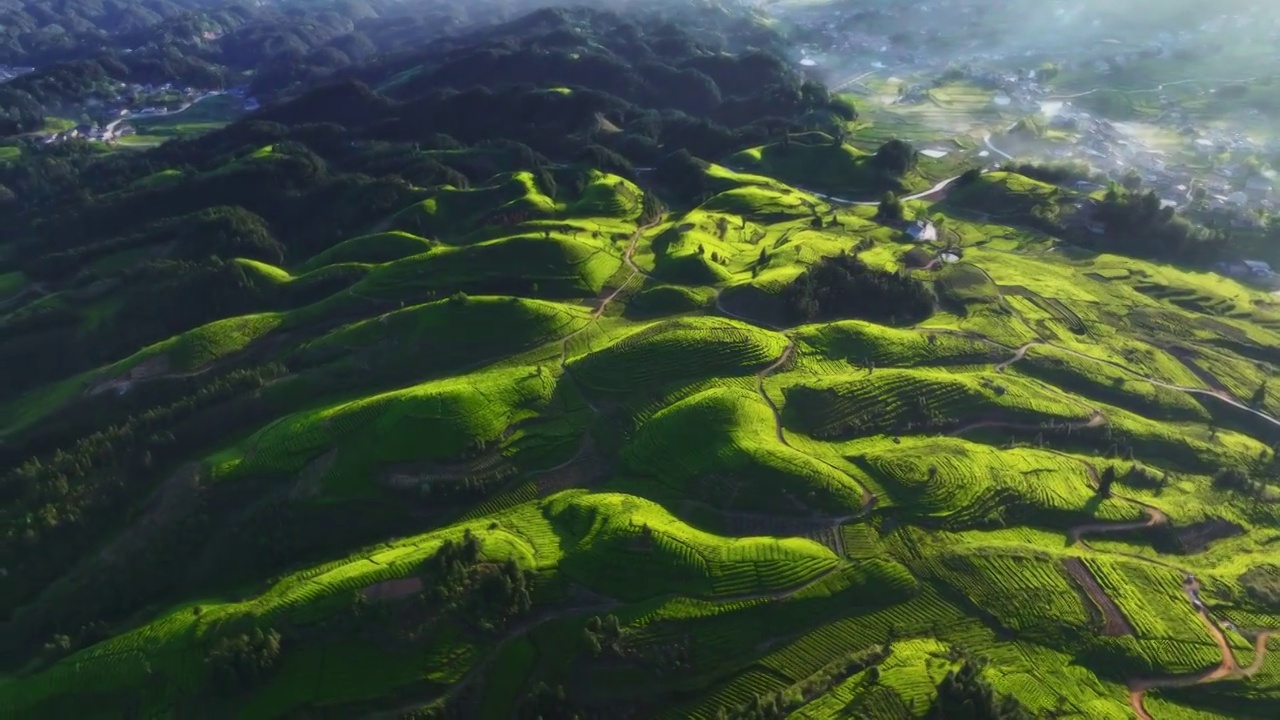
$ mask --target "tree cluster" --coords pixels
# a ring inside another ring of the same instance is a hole
[[[798,709],[827,693],[857,673],[868,670],[864,682],[868,684],[879,682],[879,665],[891,654],[891,645],[887,644],[873,649],[851,653],[829,664],[813,676],[790,688],[754,698],[751,702],[732,710],[725,708],[719,710],[716,717],[725,720],[779,720],[789,716]]]
[[[495,632],[526,613],[532,608],[531,596],[532,574],[522,570],[511,560],[496,565],[482,562],[479,540],[469,530],[460,541],[448,540],[424,567],[426,579],[423,599],[427,610],[433,614],[460,613],[465,620],[483,632]]]
[[[210,669],[211,678],[221,692],[232,695],[249,690],[261,684],[277,669],[281,658],[282,636],[274,629],[255,628],[250,632],[217,638],[206,651],[205,661]]]
[[[1249,598],[1263,607],[1274,610],[1280,608],[1280,566],[1274,565],[1260,565],[1250,569],[1241,575],[1239,581],[1246,594]]]
[[[805,271],[783,291],[782,300],[786,314],[794,321],[803,322],[824,321],[842,318],[858,318],[887,323],[913,323],[929,317],[935,311],[936,299],[932,290],[923,282],[907,274],[876,269],[868,266],[855,254],[843,254],[825,258]]]
[[[1031,716],[1026,711],[1014,698],[997,694],[981,676],[981,664],[978,660],[971,658],[964,661],[958,670],[949,672],[938,686],[936,699],[925,715],[926,720],[1030,720]]]
[[[1094,211],[1094,219],[1105,226],[1105,234],[1101,236],[1081,232],[1079,242],[1094,249],[1136,257],[1200,265],[1209,263],[1220,258],[1227,245],[1226,234],[1196,225],[1176,215],[1172,207],[1162,208],[1160,199],[1153,191],[1141,194],[1128,193],[1112,188]]]

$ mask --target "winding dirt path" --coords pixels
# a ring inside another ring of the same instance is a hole
[[[1142,505],[1141,509],[1146,516],[1145,520],[1129,522],[1095,523],[1087,523],[1073,527],[1068,532],[1068,538],[1072,544],[1081,543],[1083,536],[1127,532],[1168,524],[1168,518],[1163,511],[1153,507]]]
[[[1201,673],[1161,678],[1140,678],[1129,681],[1129,700],[1138,720],[1155,720],[1144,707],[1145,694],[1152,689],[1186,687],[1230,680],[1249,678],[1261,669],[1265,661],[1270,640],[1278,631],[1269,629],[1259,633],[1255,641],[1255,656],[1250,665],[1242,668],[1238,664],[1225,634],[1199,599],[1199,583],[1188,573],[1184,589],[1223,657],[1219,667]]]
[[[1015,158],[1011,155],[995,146],[991,141],[991,132],[986,132],[982,138],[982,142],[986,149],[995,154],[1007,160],[1014,160]]]
[[[1222,660],[1216,668],[1196,674],[1132,679],[1128,683],[1130,704],[1138,720],[1155,720],[1146,710],[1144,704],[1145,694],[1151,689],[1184,687],[1252,676],[1262,667],[1268,648],[1268,641],[1278,631],[1270,629],[1261,631],[1256,641],[1254,661],[1247,667],[1240,668],[1224,632],[1210,614],[1200,596],[1200,584],[1190,572],[1156,559],[1124,553],[1116,553],[1144,562],[1148,562],[1183,573],[1183,591],[1219,650]],[[1067,534],[1072,544],[1079,544],[1091,552],[1097,552],[1084,540],[1082,536],[1125,532],[1169,524],[1169,517],[1158,508],[1133,499],[1115,495],[1115,497],[1137,505],[1147,517],[1142,521],[1122,523],[1087,523],[1071,528]],[[1096,470],[1086,463],[1089,475],[1095,486],[1099,483]]]
[[[855,200],[829,195],[795,185],[791,185],[793,188],[835,204],[866,207],[879,206],[880,201],[869,201]],[[900,201],[913,201],[927,198],[945,191],[962,176],[957,175],[943,179],[928,189],[923,191],[899,198]]]
[[[1162,83],[1152,88],[1116,91],[1124,94],[1141,94],[1162,91],[1165,87],[1201,82],[1205,83],[1238,84],[1253,82],[1259,78],[1252,77],[1236,80],[1218,79],[1220,80],[1194,78]],[[1114,88],[1097,87],[1073,94],[1048,96],[1044,99],[1048,101],[1067,100],[1088,96],[1104,90],[1115,90]]]
[[[956,437],[977,429],[988,428],[1006,428],[1024,431],[1033,431],[1050,429],[1045,426],[1001,421],[978,421],[962,427],[949,433],[950,437]],[[1080,429],[1098,427],[1107,424],[1107,420],[1101,411],[1095,409],[1091,413],[1090,417],[1087,421],[1069,422],[1063,425],[1072,429]]]
[[[796,346],[794,340],[788,339],[787,345],[778,360],[758,373],[756,379],[757,391],[769,407],[773,415],[777,439],[785,446],[791,447],[785,436],[780,410],[765,389],[764,383],[768,376],[785,365],[792,359]]]
[[[599,319],[610,304],[638,277],[648,277],[634,262],[633,257],[639,241],[645,232],[661,223],[662,219],[661,215],[642,225],[638,225],[630,238],[628,246],[623,256],[623,261],[633,272],[611,292],[600,299],[597,308],[592,312],[591,321],[578,330],[570,333],[561,339],[561,349],[560,368],[564,368],[567,362],[568,345],[571,340],[591,327],[593,323]]]
[[[1010,365],[1025,358],[1027,351],[1036,346],[1048,347],[1080,358],[1109,365],[1156,386],[1196,395],[1213,398],[1249,413],[1280,427],[1280,420],[1265,413],[1245,405],[1229,395],[1220,391],[1212,389],[1196,388],[1171,384],[1143,375],[1121,364],[1041,341],[1035,341],[1027,344],[1017,349],[1013,357],[996,365],[995,369],[1001,373]]]

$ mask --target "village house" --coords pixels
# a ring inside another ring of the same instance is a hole
[[[917,220],[909,225],[904,232],[915,242],[929,242],[936,241],[938,237],[936,226],[932,222],[925,220]]]
[[[1213,268],[1221,273],[1236,278],[1244,278],[1251,277],[1257,279],[1269,279],[1275,274],[1267,262],[1252,260],[1240,260],[1238,261],[1225,261],[1216,263]]]

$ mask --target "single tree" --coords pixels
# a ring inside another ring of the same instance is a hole
[[[1100,475],[1097,493],[1101,498],[1110,498],[1112,486],[1116,479],[1116,471],[1114,466],[1108,465]]]

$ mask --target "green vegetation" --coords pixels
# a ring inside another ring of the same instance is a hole
[[[161,142],[174,138],[181,138],[200,135],[222,127],[233,121],[243,113],[243,104],[239,99],[226,95],[216,95],[198,101],[183,110],[166,115],[149,118],[139,118],[129,121],[135,128],[139,138],[154,138]]]
[[[6,235],[0,285],[0,716],[26,719],[100,716],[544,718],[1132,718],[1136,702],[1154,717],[1270,717],[1280,698],[1267,632],[1280,627],[1278,565],[1280,304],[1270,295],[1209,272],[1150,259],[1188,258],[1221,239],[1151,213],[1144,195],[1093,198],[1127,234],[1083,252],[1067,229],[1078,194],[1056,185],[1076,170],[1025,166],[969,175],[936,197],[905,197],[963,169],[916,153],[927,113],[990,113],[988,92],[957,78],[911,93],[924,99],[866,112],[765,52],[781,41],[755,14],[678,10],[664,26],[588,9],[549,9],[450,46],[405,50],[389,37],[354,83],[309,85],[345,65],[319,37],[289,45],[306,62],[259,67],[254,87],[292,89],[260,116],[138,154],[28,145],[0,165]],[[903,222],[930,220],[938,238],[912,243]],[[817,191],[858,194],[863,204],[821,197]],[[174,135],[202,115],[171,117]]]

